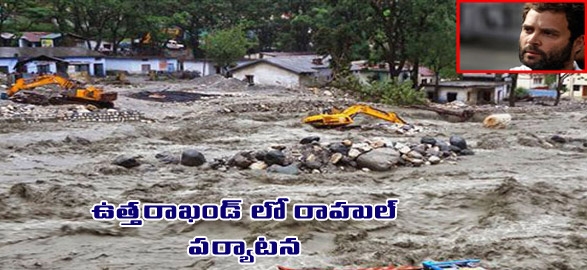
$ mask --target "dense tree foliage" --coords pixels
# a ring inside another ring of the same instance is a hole
[[[455,0],[366,0],[362,1],[350,0],[228,0],[224,1],[208,0],[143,0],[4,0],[0,5],[0,32],[48,31],[74,34],[97,41],[94,49],[98,48],[101,42],[113,42],[115,53],[121,41],[127,39],[139,42],[142,46],[161,47],[172,36],[165,30],[175,26],[183,31],[176,39],[194,52],[195,57],[207,57],[202,44],[206,36],[224,29],[228,30],[238,26],[242,28],[248,40],[257,40],[256,46],[246,48],[248,53],[263,51],[311,51],[332,57],[332,65],[336,76],[345,76],[352,60],[368,60],[373,63],[387,62],[392,81],[398,76],[407,63],[415,74],[420,65],[425,65],[439,73],[454,72],[455,60]],[[233,46],[239,45],[228,40]]]
[[[246,52],[247,48],[254,46],[254,43],[247,38],[245,33],[241,27],[232,27],[232,28],[215,31],[206,37],[202,47],[208,57],[221,68],[221,73],[226,74],[230,66],[236,63]]]

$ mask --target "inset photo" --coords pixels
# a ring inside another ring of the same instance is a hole
[[[457,1],[457,73],[481,72],[514,73],[572,72],[584,72],[585,66],[584,54],[585,48],[585,2],[477,2]]]

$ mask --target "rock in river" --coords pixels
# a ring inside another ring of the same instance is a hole
[[[392,169],[392,167],[400,161],[400,153],[394,149],[385,147],[386,148],[378,148],[366,153],[360,155],[357,159],[357,165],[361,168],[367,168],[373,171],[387,171]]]
[[[203,154],[198,151],[194,149],[190,149],[183,151],[183,152],[181,156],[180,163],[185,166],[191,166],[189,167],[199,166],[203,165],[206,161],[206,160]]]

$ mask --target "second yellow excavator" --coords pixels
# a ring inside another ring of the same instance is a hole
[[[101,107],[110,108],[114,106],[113,101],[117,99],[117,92],[105,92],[101,89],[93,86],[80,87],[77,83],[73,81],[58,75],[41,75],[30,79],[18,78],[10,88],[8,88],[6,93],[3,93],[2,98],[11,98],[21,102],[46,105],[53,102],[72,101],[86,103]],[[60,86],[63,91],[53,93],[49,96],[41,94],[40,92],[24,91],[34,89],[36,87],[55,84]]]
[[[358,104],[349,107],[345,110],[341,110],[334,108],[326,111],[321,114],[309,116],[303,119],[303,123],[310,124],[315,127],[321,128],[326,127],[338,127],[350,125],[354,122],[353,119],[357,114],[361,113],[388,121],[394,123],[404,125],[408,123],[401,118],[396,113],[383,111],[364,104]]]

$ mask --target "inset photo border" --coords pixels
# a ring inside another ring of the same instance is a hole
[[[584,56],[585,48],[585,23],[587,19],[585,8],[587,0],[545,1],[501,1],[457,0],[456,17],[456,69],[457,73],[587,73]]]

